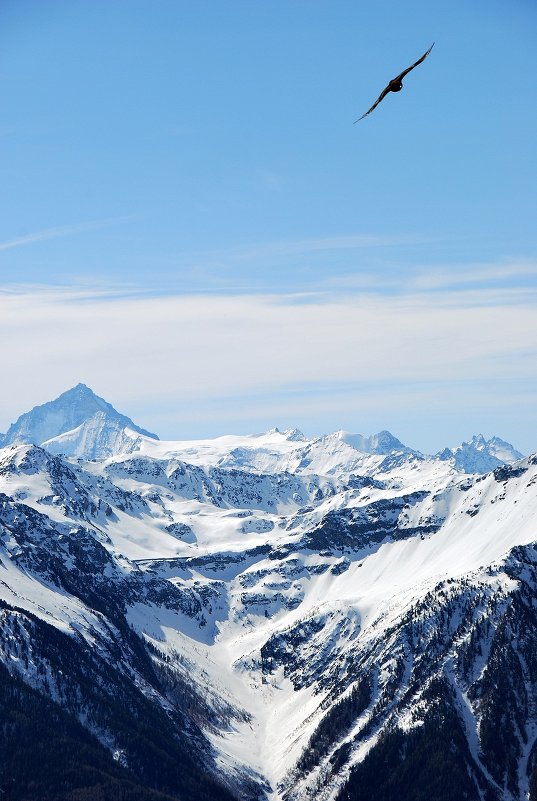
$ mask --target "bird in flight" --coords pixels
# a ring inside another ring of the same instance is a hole
[[[434,45],[434,41],[431,46],[416,62],[406,69],[401,72],[398,76],[391,80],[384,90],[381,93],[378,98],[368,111],[355,121],[355,123],[361,120],[372,112],[377,106],[386,96],[390,92],[397,92],[401,90],[403,85],[402,83],[403,79],[408,73],[425,60],[431,51]]]

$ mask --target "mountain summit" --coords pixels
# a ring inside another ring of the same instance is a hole
[[[80,383],[58,396],[55,400],[35,407],[30,411],[23,414],[10,427],[0,443],[1,446],[26,443],[45,446],[50,452],[87,458],[102,458],[125,449],[125,440],[132,440],[125,428],[140,435],[158,440],[158,436],[138,426],[128,417],[120,413],[109,403],[97,395],[86,384]]]
[[[496,436],[486,440],[481,433],[473,436],[471,442],[465,442],[453,448],[446,448],[437,455],[438,459],[450,462],[458,470],[468,473],[485,473],[491,471],[504,464],[511,464],[523,458],[523,454],[517,450],[509,443]]]
[[[413,449],[409,448],[387,430],[383,430],[370,436],[365,436],[361,434],[355,434],[341,430],[336,432],[331,436],[344,442],[359,451],[364,453],[382,455],[386,455],[394,453],[417,453]]]

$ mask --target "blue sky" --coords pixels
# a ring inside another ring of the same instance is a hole
[[[342,428],[366,434],[386,427],[411,445],[431,452],[480,432],[504,436],[524,451],[537,450],[534,420],[537,396],[537,89],[537,5],[529,0],[365,2],[334,0],[105,0],[4,0],[0,5],[0,334],[8,390],[0,400],[0,431],[23,411],[82,381],[144,426],[166,437],[183,438],[296,426],[311,434]],[[436,41],[430,57],[406,78],[402,93],[388,96],[368,118],[353,125],[391,79]]]

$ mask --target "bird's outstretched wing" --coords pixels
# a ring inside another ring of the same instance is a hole
[[[377,99],[368,111],[361,116],[361,117],[354,121],[354,124],[361,120],[372,112],[385,97],[391,90],[390,89],[389,84],[381,93]]]
[[[397,81],[401,80],[411,71],[417,66],[424,61],[431,51],[434,46],[434,41],[431,46],[416,62],[399,74],[394,80]]]
[[[370,114],[392,89],[392,85],[400,82],[408,73],[425,60],[425,59],[431,51],[434,45],[434,41],[431,46],[416,62],[399,74],[396,78],[392,79],[386,88],[381,93],[378,98],[368,111],[355,121],[354,124]]]

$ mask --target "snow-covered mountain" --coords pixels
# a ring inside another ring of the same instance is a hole
[[[384,430],[376,434],[367,437],[360,434],[354,434],[340,430],[331,436],[349,445],[359,451],[364,453],[386,455],[393,453],[418,453],[406,446],[395,437],[388,431]]]
[[[480,434],[474,436],[470,442],[464,442],[452,449],[446,448],[436,456],[440,459],[450,462],[455,468],[466,473],[484,473],[490,471],[503,464],[512,464],[523,457],[522,453],[518,451],[509,443],[495,436],[487,440]]]
[[[9,725],[0,736],[0,762],[15,774],[22,798],[225,799],[271,801],[339,801],[368,799],[506,801],[537,799],[537,456],[469,475],[452,459],[425,457],[384,432],[375,439],[342,433],[309,440],[299,432],[274,430],[261,435],[189,442],[161,442],[138,431],[125,450],[94,461],[58,455],[33,444],[12,444],[0,450],[0,706]],[[21,751],[34,749],[45,720],[49,765],[62,764],[58,783],[65,782],[65,741],[73,755],[72,796],[52,789],[53,769],[44,778],[29,757],[17,774]],[[496,440],[488,446],[509,457],[508,446]],[[110,795],[97,795],[96,787],[115,788]]]
[[[129,418],[116,411],[113,406],[98,396],[87,385],[80,384],[63,393],[53,401],[37,406],[30,411],[21,415],[16,422],[11,425],[6,434],[0,437],[0,446],[22,443],[30,443],[44,446],[52,452],[85,458],[101,458],[125,451],[130,446],[135,447],[138,435],[158,439],[156,435],[139,427]]]

